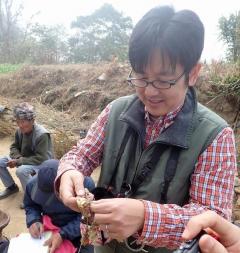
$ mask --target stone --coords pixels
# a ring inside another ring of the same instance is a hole
[[[240,207],[240,194],[238,197],[237,195],[237,200],[235,205],[237,206],[235,207]]]
[[[233,212],[233,219],[234,221],[239,220],[240,220],[240,210],[238,209],[234,209]]]
[[[240,186],[236,187],[235,186],[234,191],[238,194],[240,194]]]
[[[239,187],[240,185],[240,179],[237,177],[235,177],[234,184],[235,187]]]

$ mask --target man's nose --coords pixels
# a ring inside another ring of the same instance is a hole
[[[148,82],[148,84],[146,88],[145,89],[145,94],[149,96],[151,96],[159,94],[159,90],[161,90],[156,88],[152,85],[152,82]]]

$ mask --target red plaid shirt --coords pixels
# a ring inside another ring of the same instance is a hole
[[[139,242],[147,242],[149,246],[174,248],[178,247],[181,242],[181,236],[185,225],[192,216],[199,214],[210,208],[226,218],[230,220],[232,208],[233,191],[236,168],[235,144],[233,132],[230,127],[226,127],[218,134],[212,143],[199,157],[198,161],[195,166],[195,170],[191,177],[191,186],[189,192],[190,196],[190,200],[188,204],[182,207],[174,204],[159,204],[144,200],[145,214],[144,226],[141,234],[138,238]],[[108,120],[111,103],[103,111],[92,125],[85,139],[80,140],[76,146],[61,159],[58,176],[59,176],[65,171],[71,169],[78,169],[85,175],[91,175],[92,171],[101,163],[103,152],[105,133],[105,127]],[[179,108],[174,112],[167,113],[167,115],[156,120],[151,119],[150,115],[146,111],[145,116],[145,125],[146,129],[145,148],[158,137],[160,133],[174,122],[174,119],[181,108]]]

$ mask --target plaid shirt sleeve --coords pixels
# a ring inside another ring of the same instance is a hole
[[[172,204],[163,204],[163,205],[143,200],[145,211],[145,215],[144,226],[142,231],[138,238],[138,242],[147,242],[148,245],[155,247],[166,247],[172,249],[177,248],[181,242],[181,237],[184,227],[191,217],[209,209],[213,210],[225,218],[230,219],[233,199],[234,178],[236,171],[236,154],[234,136],[231,128],[227,127],[218,134],[212,143],[199,157],[198,161],[195,166],[195,170],[191,178],[190,197],[189,203],[182,207]]]
[[[59,166],[56,182],[59,178],[65,171],[73,169],[77,169],[82,172],[86,176],[90,176],[92,172],[96,167],[100,165],[102,158],[103,149],[104,145],[105,131],[105,127],[108,120],[111,104],[109,104],[102,112],[98,117],[96,121],[92,124],[85,138],[78,141],[77,146],[75,146],[66,154],[61,158]],[[56,187],[58,188],[58,183],[56,183]]]

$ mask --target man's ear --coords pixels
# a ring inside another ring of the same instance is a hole
[[[197,79],[199,75],[200,70],[202,65],[199,63],[197,63],[192,69],[189,74],[189,81],[188,85],[190,86],[194,86],[196,83]]]

